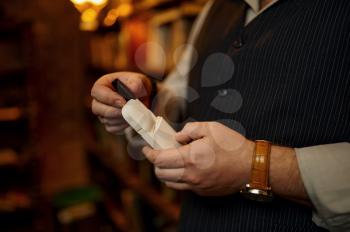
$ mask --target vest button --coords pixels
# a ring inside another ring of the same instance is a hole
[[[221,97],[223,97],[227,95],[228,94],[228,90],[226,89],[221,89],[219,90],[218,91],[218,95]]]
[[[242,39],[238,39],[234,41],[232,45],[235,49],[239,49],[243,47],[244,44],[243,43]]]

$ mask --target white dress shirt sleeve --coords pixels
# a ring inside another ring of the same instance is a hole
[[[303,182],[307,192],[314,206],[313,217],[313,221],[318,225],[335,232],[341,232],[350,231],[350,147],[350,143],[343,142],[345,143],[340,143],[314,146],[296,149],[297,158]]]

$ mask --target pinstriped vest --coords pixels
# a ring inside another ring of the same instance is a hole
[[[199,57],[190,74],[189,86],[199,94],[199,98],[189,103],[187,116],[198,121],[219,121],[243,134],[250,140],[265,139],[284,146],[301,147],[323,144],[350,141],[350,80],[350,1],[346,0],[282,0],[252,21],[247,26],[243,27],[245,4],[238,0],[222,0],[215,3],[211,10],[195,45],[197,49]],[[277,199],[273,204],[260,204],[242,199],[238,194],[222,197],[201,197],[188,192],[184,200],[180,224],[180,231],[324,231],[313,223],[311,209],[282,199]]]

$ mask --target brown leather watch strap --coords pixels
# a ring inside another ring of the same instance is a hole
[[[253,155],[252,164],[252,169],[250,181],[249,186],[250,184],[250,188],[265,190],[269,190],[271,189],[269,185],[269,173],[270,159],[271,143],[267,141],[263,140],[257,140],[255,144],[255,151]]]

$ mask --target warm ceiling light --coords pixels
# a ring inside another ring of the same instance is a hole
[[[106,5],[108,0],[70,0],[80,12],[81,14],[80,28],[83,30],[90,31],[96,30],[98,26],[98,15],[102,8]]]
[[[128,4],[124,3],[126,4],[122,4],[118,7],[119,13],[119,15],[122,17],[126,17],[131,14],[133,9],[131,4]]]
[[[107,0],[90,0],[90,3],[97,5],[103,5],[107,3]]]
[[[93,5],[105,5],[107,2],[107,0],[71,0],[71,2],[73,2],[75,4],[89,4],[89,3]]]
[[[71,2],[73,2],[75,4],[83,4],[89,2],[86,0],[71,0]]]
[[[118,18],[119,17],[126,17],[130,15],[132,13],[133,9],[132,5],[128,3],[124,3],[122,4],[121,4],[116,8],[110,10],[104,20],[104,25],[106,26],[110,26],[114,24]]]

